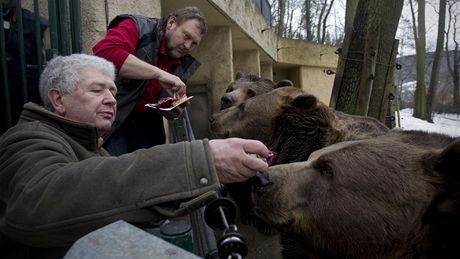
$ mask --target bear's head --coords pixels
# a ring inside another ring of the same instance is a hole
[[[282,163],[306,160],[311,152],[336,142],[355,139],[363,139],[376,136],[385,133],[389,130],[385,125],[370,117],[349,115],[335,111],[320,101],[314,96],[294,87],[281,87],[263,94],[257,95],[244,101],[238,105],[223,110],[210,116],[210,128],[213,138],[241,137],[260,140],[268,145],[275,151],[279,153],[277,163]]]
[[[268,177],[269,183],[256,187],[253,194],[256,212],[259,217],[291,238],[301,253],[329,258],[412,258],[417,257],[458,258],[460,254],[460,183],[460,139],[455,139],[442,135],[420,132],[395,131],[372,139],[341,142],[313,152],[307,161],[272,166],[265,173]]]
[[[391,130],[382,123],[374,118],[365,116],[351,115],[336,111],[326,105],[318,100],[314,96],[307,94],[303,94],[298,96],[282,106],[278,114],[274,117],[272,127],[273,128],[270,141],[270,148],[278,154],[276,164],[303,161],[307,160],[311,153],[326,146],[336,143],[351,140],[367,139],[388,133]]]
[[[283,80],[275,84],[272,80],[262,78],[255,75],[250,74],[246,75],[238,71],[236,75],[235,81],[230,84],[227,89],[225,94],[221,98],[221,110],[234,106],[238,105],[245,100],[250,98],[270,91],[276,88],[286,86],[293,86],[292,82],[288,80]]]
[[[281,87],[266,93],[255,96],[244,101],[238,105],[227,108],[210,116],[210,127],[212,136],[216,138],[238,137],[243,138],[256,139],[268,144],[272,130],[272,122],[275,117],[280,112],[283,105],[290,102],[298,96],[304,94],[300,89],[293,87]]]

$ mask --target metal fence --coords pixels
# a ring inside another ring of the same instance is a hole
[[[11,5],[7,3],[0,5],[0,10],[2,14],[0,22],[3,26],[0,30],[0,73],[1,77],[0,122],[0,134],[16,123],[22,110],[22,106],[25,102],[33,101],[41,104],[38,88],[39,76],[46,61],[57,55],[66,55],[81,52],[80,0],[51,0],[47,1],[48,14],[40,15],[41,7],[38,0],[18,1],[11,1]],[[33,6],[30,10],[23,7],[23,2]]]

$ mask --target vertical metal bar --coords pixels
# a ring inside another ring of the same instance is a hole
[[[207,258],[217,258],[218,249],[217,248],[217,243],[214,232],[206,223],[204,219],[204,208],[202,208],[191,212],[190,216],[190,220],[192,225],[193,234],[196,245],[194,245],[194,253],[202,257]],[[184,108],[184,115],[183,119],[185,134],[187,138],[186,141],[191,141],[195,140],[195,138],[192,127],[190,119],[188,113],[187,108]]]
[[[10,103],[10,99],[9,88],[7,68],[6,59],[6,52],[4,28],[3,11],[3,6],[4,5],[0,4],[0,13],[3,15],[0,15],[0,24],[2,25],[0,31],[0,55],[2,82],[3,99],[2,102],[5,109],[5,113],[6,125],[8,128],[12,126],[12,119]],[[3,113],[2,116],[3,118]]]
[[[58,1],[58,5],[59,29],[60,36],[61,42],[60,40],[61,46],[60,53],[63,55],[70,55],[71,51],[70,50],[70,37],[68,32],[70,27],[69,28],[69,23],[68,6],[67,1]]]
[[[37,49],[37,57],[38,73],[41,74],[42,70],[43,63],[42,54],[42,38],[40,22],[41,21],[39,7],[39,2],[38,0],[34,0],[34,6],[35,26],[36,45]]]
[[[59,50],[59,43],[58,24],[57,5],[57,1],[55,0],[48,0],[49,25],[50,39],[51,50],[47,53],[47,60],[51,59],[53,56],[58,54]]]
[[[27,83],[27,79],[26,77],[27,73],[26,68],[25,51],[23,22],[22,17],[22,13],[21,0],[16,0],[16,19],[18,30],[19,44],[19,48],[20,64],[22,73],[21,74],[21,86],[22,92],[23,102],[27,102],[28,98]]]
[[[71,22],[72,44],[72,53],[80,53],[82,50],[81,29],[80,20],[81,15],[80,10],[80,0],[71,0],[70,14],[71,18]]]

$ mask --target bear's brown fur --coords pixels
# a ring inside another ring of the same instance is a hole
[[[438,134],[414,131],[393,131],[385,135],[370,139],[337,143],[312,153],[307,161],[277,165],[269,168],[267,173],[270,184],[257,187],[254,193],[255,211],[264,220],[282,232],[283,258],[460,258],[460,174],[460,139]]]
[[[276,83],[270,80],[259,77],[255,75],[248,74],[244,74],[240,72],[237,72],[235,79],[231,84],[227,87],[226,92],[221,98],[221,110],[234,106],[238,105],[242,102],[250,98],[270,91],[276,88],[280,87],[289,86],[293,86],[293,83],[289,80],[282,80]]]
[[[312,151],[333,143],[346,140],[361,139],[376,136],[390,131],[385,125],[374,119],[369,117],[350,115],[335,111],[320,101],[315,97],[295,87],[282,87],[246,100],[239,105],[230,107],[212,115],[210,119],[211,134],[216,138],[238,137],[259,140],[267,144],[274,142],[278,147],[283,140],[272,138],[274,127],[283,128],[288,132],[297,127],[303,127],[302,131],[292,130],[298,136],[313,138],[317,143],[312,147]],[[292,132],[286,136],[293,137]],[[275,120],[282,121],[274,124]]]
[[[335,143],[351,140],[367,139],[387,133],[390,131],[386,126],[375,119],[371,117],[351,115],[335,111],[321,102],[314,96],[305,93],[297,96],[283,106],[273,120],[270,144],[270,148],[278,154],[276,161],[277,164],[301,161],[307,160],[310,154],[314,151]]]

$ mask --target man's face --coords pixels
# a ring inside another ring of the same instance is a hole
[[[202,37],[199,20],[194,19],[190,19],[184,22],[180,25],[177,25],[175,18],[170,18],[167,23],[165,36],[167,43],[168,55],[173,58],[179,58],[184,56],[200,43]]]
[[[73,93],[62,95],[62,102],[63,110],[58,112],[62,116],[77,121],[93,124],[99,131],[102,134],[110,129],[114,121],[116,114],[116,103],[115,96],[117,89],[112,79],[108,76],[94,69],[86,69],[81,72],[81,77],[82,79]]]

